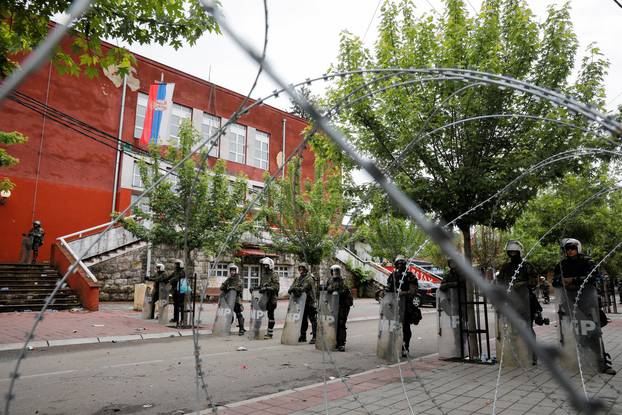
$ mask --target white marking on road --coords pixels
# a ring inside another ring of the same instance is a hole
[[[49,376],[65,374],[76,372],[78,371],[76,370],[66,370],[64,371],[46,372],[37,374],[25,375],[20,376],[19,379],[35,378],[38,377]],[[12,379],[10,378],[2,378],[4,379],[0,379],[1,382],[9,381]]]
[[[158,360],[154,360],[138,362],[133,362],[120,364],[105,366],[99,369],[115,368],[131,366],[146,365],[144,364],[160,363],[164,361],[165,360],[159,359]]]

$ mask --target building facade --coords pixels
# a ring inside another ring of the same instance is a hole
[[[183,119],[190,119],[194,127],[206,137],[226,122],[242,103],[245,96],[141,56],[136,56],[137,62],[132,89],[126,88],[123,100],[123,86],[116,86],[111,77],[104,75],[92,79],[59,74],[52,64],[45,65],[27,79],[13,97],[0,104],[0,128],[5,131],[18,131],[30,138],[26,144],[6,147],[10,154],[20,159],[19,164],[2,170],[0,174],[9,178],[17,185],[0,209],[0,263],[17,262],[20,257],[21,235],[29,230],[34,219],[41,221],[46,233],[44,244],[40,251],[40,260],[49,260],[51,246],[59,237],[108,222],[113,211],[123,211],[143,190],[137,165],[142,153],[139,141],[145,116],[149,87],[152,83],[161,81],[175,84],[169,142],[158,144],[167,145],[173,143]],[[282,157],[290,155],[303,139],[302,132],[308,126],[303,119],[263,103],[245,114],[227,129],[226,134],[211,148],[209,160],[211,166],[218,159],[226,160],[228,173],[234,176],[242,173],[248,177],[250,191],[261,190],[265,171],[274,174],[281,164]],[[313,154],[307,148],[303,152],[303,177],[313,177]],[[251,243],[245,254],[249,275],[254,273],[252,254],[262,255]],[[287,272],[293,276],[291,265]]]

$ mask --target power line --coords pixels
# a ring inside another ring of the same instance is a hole
[[[622,7],[622,3],[621,3],[617,0],[613,0],[621,9]]]
[[[383,0],[379,0],[376,7],[374,11],[367,27],[362,38],[362,42],[364,42],[370,28],[373,22],[377,12]]]

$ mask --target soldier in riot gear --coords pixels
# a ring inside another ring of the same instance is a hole
[[[402,357],[407,357],[409,352],[409,346],[412,335],[410,325],[419,322],[415,320],[418,308],[414,305],[413,301],[418,292],[418,281],[414,274],[407,270],[407,260],[402,256],[397,256],[394,261],[395,270],[388,276],[386,291],[388,292],[399,293],[399,297],[405,297],[405,301],[404,318],[402,324],[403,336]]]
[[[454,261],[449,257],[447,263],[449,269],[442,281],[437,292],[437,308],[439,316],[439,337],[438,341],[440,358],[465,358],[465,343],[466,337],[464,332],[467,328],[467,314],[466,281],[459,272]]]
[[[37,220],[33,221],[33,226],[30,230],[27,235],[30,239],[31,244],[30,247],[32,251],[32,264],[35,264],[38,256],[39,249],[43,244],[44,237],[45,233],[41,226],[41,222]]]
[[[278,275],[274,274],[274,261],[268,257],[264,257],[259,261],[261,268],[260,292],[267,296],[267,304],[266,309],[268,316],[268,327],[267,332],[264,338],[269,339],[273,337],[275,322],[274,312],[277,306],[278,295],[280,286]]]
[[[292,295],[297,297],[306,292],[306,301],[302,319],[300,336],[298,340],[300,342],[306,342],[307,337],[306,337],[308,326],[308,319],[311,323],[312,337],[309,343],[314,345],[316,341],[317,323],[317,317],[315,279],[309,273],[308,265],[303,262],[298,265],[299,277],[296,278],[288,291]]]
[[[596,283],[601,277],[600,273],[592,259],[581,252],[581,244],[578,240],[571,238],[564,238],[561,244],[565,257],[554,269],[553,286],[564,290],[559,312],[561,317],[566,314],[572,318],[572,309],[580,289],[583,285],[582,297],[578,299],[577,318],[583,320],[577,324],[579,332],[579,343],[585,343],[584,347],[595,351],[599,371],[606,374],[615,375],[616,371],[612,369],[610,355],[605,352],[601,329],[603,325],[598,314],[598,301],[596,289]],[[589,333],[583,333],[583,329],[589,327]],[[571,335],[567,333],[563,335]]]
[[[177,326],[182,325],[182,320],[179,319],[181,314],[183,318],[183,311],[186,293],[183,287],[184,284],[187,284],[187,280],[185,274],[183,261],[179,259],[175,260],[175,268],[169,279],[170,279],[173,297],[174,309],[174,318],[169,322],[175,322]]]
[[[238,322],[239,331],[238,335],[240,336],[244,335],[246,331],[244,327],[244,318],[242,313],[244,309],[241,303],[243,290],[243,285],[239,273],[239,267],[232,262],[228,267],[228,271],[229,275],[220,287],[220,289],[224,295],[230,290],[236,290],[236,296],[234,308],[234,312]],[[231,318],[231,323],[233,323],[233,315]]]
[[[502,265],[496,280],[506,290],[513,277],[515,277],[510,296],[514,299],[514,304],[518,307],[517,311],[530,328],[534,338],[533,322],[537,321],[539,325],[543,324],[544,320],[541,315],[542,309],[533,290],[537,281],[537,272],[534,266],[529,262],[522,259],[524,252],[523,246],[519,241],[511,240],[506,243],[505,250],[509,260]],[[535,353],[532,357],[533,364],[536,364]]]
[[[165,268],[164,264],[160,263],[156,263],[156,273],[151,277],[147,277],[146,280],[154,282],[154,286],[151,303],[152,305],[149,318],[153,319],[155,315],[155,305],[159,299],[160,284],[166,284],[169,279],[165,272]]]
[[[346,325],[347,319],[350,309],[353,304],[353,297],[349,286],[343,278],[341,271],[341,267],[338,265],[333,265],[330,269],[331,277],[327,284],[326,291],[330,294],[335,292],[338,293],[339,299],[339,307],[337,323],[336,344],[336,350],[343,352],[345,352],[346,337],[347,329]]]

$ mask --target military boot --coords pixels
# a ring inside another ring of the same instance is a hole
[[[240,314],[238,317],[238,323],[239,331],[238,335],[240,336],[244,335],[246,331],[244,328],[244,317]]]

